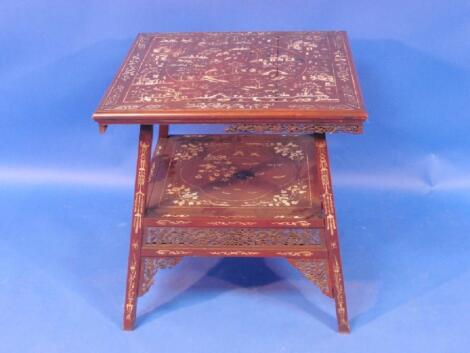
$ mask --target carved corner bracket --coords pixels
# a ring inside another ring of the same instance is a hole
[[[319,259],[296,259],[288,258],[288,262],[293,266],[299,270],[305,277],[317,285],[324,294],[330,297],[333,297],[333,293],[332,288],[330,284],[328,268],[328,264],[327,260]]]
[[[145,257],[142,259],[141,272],[141,277],[138,296],[141,296],[148,292],[154,282],[154,278],[158,270],[170,268],[174,266],[181,261],[181,257]]]

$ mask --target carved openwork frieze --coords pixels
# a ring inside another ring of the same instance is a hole
[[[243,228],[205,228],[183,227],[151,227],[145,230],[144,239],[144,245],[178,245],[208,247],[232,247],[257,246],[275,247],[290,246],[319,246],[323,244],[320,230],[311,228],[273,229]]]
[[[228,126],[225,130],[228,133],[241,133],[264,134],[297,134],[330,133],[342,132],[347,133],[353,133],[355,134],[362,133],[362,124],[349,124],[339,123],[335,124],[318,122],[316,123],[256,123],[235,123]]]

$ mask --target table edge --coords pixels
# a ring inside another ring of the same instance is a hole
[[[309,110],[305,111],[285,110],[252,110],[248,111],[236,110],[223,111],[219,110],[214,110],[186,111],[182,110],[174,111],[163,111],[156,111],[141,112],[129,111],[114,112],[96,111],[92,116],[93,120],[100,124],[139,124],[143,122],[150,124],[171,123],[227,123],[248,122],[295,123],[306,122],[313,123],[317,122],[326,123],[330,122],[333,123],[338,122],[355,124],[364,122],[368,116],[364,110],[317,110],[313,111]]]

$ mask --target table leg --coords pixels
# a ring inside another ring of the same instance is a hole
[[[350,331],[348,319],[341,259],[339,245],[337,226],[330,170],[326,139],[324,134],[315,134],[315,150],[318,174],[321,183],[322,193],[322,203],[325,219],[325,239],[328,251],[329,274],[332,280],[333,292],[336,304],[336,311],[339,331],[345,333]]]
[[[169,134],[169,125],[159,125],[159,138],[168,138]]]
[[[133,330],[136,314],[137,302],[140,274],[142,238],[142,220],[144,213],[150,164],[153,133],[153,125],[141,125],[140,129],[138,151],[136,169],[134,199],[132,217],[132,227],[130,237],[130,243],[127,280],[124,311],[124,330]]]

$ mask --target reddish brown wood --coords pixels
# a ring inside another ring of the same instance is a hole
[[[132,217],[132,227],[131,231],[127,281],[126,290],[124,312],[124,330],[133,330],[136,313],[138,291],[140,274],[142,237],[143,228],[142,221],[144,215],[149,173],[153,133],[153,126],[149,125],[143,125],[140,127],[139,142],[136,166],[136,173],[134,199]]]
[[[158,270],[174,266],[185,256],[262,257],[283,257],[320,288],[323,293],[335,299],[339,332],[349,332],[344,285],[325,132],[341,132],[361,133],[366,114],[347,38],[345,32],[231,32],[227,33],[200,33],[142,34],[138,36],[127,57],[93,117],[104,131],[107,124],[141,124],[139,142],[124,321],[124,328],[128,330],[134,327],[138,296],[148,291]],[[233,123],[227,131],[238,135],[209,135],[169,136],[169,123]],[[151,158],[153,124],[160,124],[158,143]],[[251,136],[242,133],[274,133],[279,134]]]
[[[321,288],[324,293],[335,298],[340,333],[349,331],[336,221],[326,142],[324,134],[297,136],[261,135],[199,135],[173,136],[159,140],[152,162],[153,167],[149,177],[149,192],[143,224],[145,229],[142,255],[148,257],[216,256],[233,257],[284,257]]]
[[[152,160],[155,164],[154,173],[150,176],[152,185],[147,204],[145,219],[145,225],[165,226],[172,225],[198,227],[229,226],[286,228],[299,227],[323,227],[319,190],[312,189],[317,182],[314,153],[312,148],[313,136],[285,136],[199,135],[197,136],[172,136],[157,146],[158,156]]]
[[[325,223],[325,230],[324,228],[325,240],[328,251],[328,255],[330,278],[333,287],[339,331],[345,333],[350,332],[347,311],[346,298],[339,245],[338,228],[335,209],[331,175],[327,147],[326,139],[324,134],[315,134],[315,150],[317,165],[322,193],[322,207],[324,211]]]
[[[195,216],[180,223],[179,227],[211,227],[216,224],[218,228],[229,228],[231,224],[224,224],[221,220],[222,217],[213,216],[209,217],[200,216],[202,217]],[[244,228],[289,228],[289,224],[281,225],[275,219],[265,219],[261,218],[257,219],[255,215],[256,222],[251,223],[245,219]],[[158,227],[174,224],[177,222],[166,222],[169,220],[175,221],[167,216],[165,218],[163,213],[159,212],[156,214],[161,214],[161,217],[152,215],[145,217],[142,224],[146,227]],[[324,220],[321,215],[322,211],[318,209],[318,215],[312,214],[312,218],[310,218],[304,223],[301,221],[306,219],[300,215],[295,226],[301,227],[305,223],[307,227],[316,228],[320,228],[324,227]],[[242,214],[232,218],[232,223],[237,222],[243,222],[244,216],[246,216]],[[257,210],[256,214],[260,214],[262,212]]]
[[[156,247],[147,245],[142,248],[142,256],[193,256],[216,257],[282,257],[291,258],[324,259],[328,258],[326,249],[324,248],[305,247],[300,251],[294,247],[290,252],[295,255],[288,256],[289,250],[279,247],[276,249],[268,249],[265,247],[252,247],[254,246],[238,247],[235,249],[230,249],[226,246],[222,247],[206,247],[170,246],[166,247],[160,246]]]
[[[159,125],[159,138],[167,138],[169,135],[169,126],[167,125]]]
[[[352,61],[346,32],[227,32],[223,33],[156,33],[139,34],[127,57],[93,117],[100,124],[206,123],[253,122],[316,122],[360,126],[366,117],[358,81]]]

